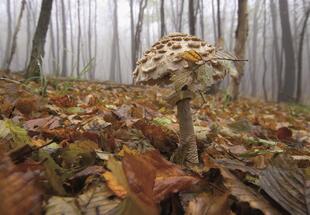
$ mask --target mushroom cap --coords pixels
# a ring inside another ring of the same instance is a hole
[[[193,91],[204,90],[223,79],[229,70],[236,72],[231,61],[223,60],[221,59],[236,59],[235,57],[211,45],[195,36],[182,33],[172,33],[163,37],[148,50],[144,54],[141,59],[138,60],[136,64],[137,65],[133,73],[134,82],[138,84],[143,84],[165,86],[173,86],[177,92],[185,87]]]

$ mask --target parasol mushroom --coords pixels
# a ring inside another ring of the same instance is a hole
[[[180,131],[180,146],[175,154],[175,161],[182,164],[185,162],[194,164],[199,162],[195,134],[190,106],[190,102],[194,97],[196,92],[205,91],[213,85],[224,78],[227,72],[231,72],[231,75],[236,75],[236,71],[229,60],[238,60],[227,53],[220,50],[195,36],[181,33],[173,33],[163,37],[151,47],[151,49],[145,52],[141,59],[137,60],[137,65],[133,73],[134,82],[138,84],[143,84],[165,86],[173,87],[174,93],[167,98],[168,103],[177,106],[177,115]]]

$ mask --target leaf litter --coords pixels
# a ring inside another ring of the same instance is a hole
[[[1,81],[0,90],[0,197],[6,201],[0,201],[0,214],[10,208],[10,214],[38,213],[53,214],[209,214],[250,214],[258,212],[265,214],[309,214],[309,189],[310,139],[309,112],[306,107],[300,108],[291,104],[266,103],[258,100],[242,98],[232,103],[225,102],[221,93],[212,97],[207,97],[206,103],[200,98],[193,99],[194,123],[199,153],[201,161],[199,165],[190,167],[177,165],[170,160],[179,143],[178,126],[174,109],[164,101],[164,95],[169,94],[169,89],[123,85],[108,82],[100,83],[59,81],[48,86],[46,98],[35,94],[39,91],[40,85],[29,81],[26,88],[34,91],[26,91],[24,87]]]

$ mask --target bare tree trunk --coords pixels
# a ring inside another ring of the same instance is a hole
[[[74,56],[75,50],[74,52],[75,48],[74,45],[73,28],[72,15],[71,0],[69,0],[68,3],[69,18],[70,30],[70,37],[71,53],[71,66],[70,71],[72,75],[74,68]]]
[[[97,0],[95,0],[95,14],[94,29],[94,53],[95,51],[94,56],[94,61],[93,66],[94,64],[93,68],[94,66],[93,75],[93,79],[95,79],[96,72],[96,68],[97,64],[96,65],[97,59],[97,49],[98,51],[97,44]]]
[[[136,53],[135,48],[136,47],[135,40],[135,36],[134,21],[134,17],[133,4],[133,0],[131,0],[129,1],[130,11],[130,20],[131,36],[131,62],[132,70],[134,70],[136,62],[136,56],[135,58]]]
[[[201,37],[203,41],[205,39],[205,35],[203,34],[205,34],[204,29],[204,7],[203,0],[200,0],[200,23]]]
[[[80,11],[80,0],[77,0],[77,6],[78,22],[78,30],[77,47],[77,77],[80,78],[80,52],[81,36],[81,28]]]
[[[262,48],[263,66],[264,64],[263,69],[263,87],[264,99],[267,100],[268,100],[267,90],[266,85],[266,77],[267,69],[266,52],[266,21],[267,17],[266,12],[266,0],[264,0],[264,13],[263,30],[263,46]]]
[[[184,5],[184,0],[181,0],[180,9],[180,11],[178,11],[178,19],[179,17],[178,23],[178,27],[177,31],[180,32],[182,32],[182,21],[183,17]]]
[[[257,82],[256,76],[257,70],[257,45],[258,27],[258,13],[260,6],[260,4],[261,0],[256,0],[255,3],[253,17],[253,29],[252,48],[252,61],[251,59],[252,64],[251,77],[251,83],[252,89],[251,94],[252,96],[256,96],[257,92],[256,82]]]
[[[307,22],[309,18],[310,12],[310,8],[308,8],[308,10],[306,12],[303,24],[302,29],[300,36],[298,54],[298,60],[297,83],[297,94],[296,99],[299,103],[301,100],[302,82],[302,65],[303,51],[303,47],[304,37],[306,32]]]
[[[3,57],[2,68],[5,68],[6,64],[9,54],[10,47],[12,38],[12,23],[11,6],[11,0],[7,0],[6,7],[7,5],[6,11],[7,9],[7,16],[8,20],[7,27],[7,37],[5,51],[5,55]]]
[[[133,68],[134,70],[136,59],[137,61],[139,51],[141,46],[141,35],[144,18],[144,12],[148,2],[148,0],[140,0],[139,7],[139,11],[138,18],[135,30],[134,39],[134,55],[133,64]]]
[[[88,10],[89,8],[88,15],[88,52],[90,65],[89,78],[89,79],[93,79],[94,78],[93,76],[93,72],[92,55],[92,34],[91,29],[92,31],[91,24],[91,13],[92,15],[91,8],[91,1],[89,1],[89,6]]]
[[[62,64],[62,69],[61,76],[65,77],[66,75],[67,77],[67,35],[66,28],[67,30],[66,24],[65,7],[64,0],[61,0],[61,4],[62,18],[62,24],[63,42],[63,47]]]
[[[196,19],[197,15],[196,11],[195,2],[194,0],[188,0],[188,6],[189,22],[189,32],[191,35],[195,35],[196,33]]]
[[[236,31],[236,36],[235,53],[238,58],[243,59],[244,59],[245,55],[247,36],[248,38],[248,11],[247,7],[248,1],[246,0],[238,0],[238,23]],[[235,64],[238,72],[238,77],[233,77],[230,79],[229,88],[229,93],[230,97],[234,100],[238,98],[239,92],[239,87],[242,76],[243,78],[244,71],[244,67],[245,63],[243,62],[239,62]]]
[[[282,31],[282,43],[284,50],[285,62],[285,66],[284,81],[282,91],[280,95],[280,100],[283,101],[290,101],[294,99],[295,83],[295,56],[294,52],[292,35],[291,30],[289,19],[288,1],[286,0],[279,0],[279,6],[280,16]]]
[[[220,10],[221,12],[220,4],[220,0],[217,0],[217,27],[218,31],[216,32],[218,32],[218,36],[217,40],[221,39],[222,38],[221,27],[221,14]]]
[[[44,48],[48,27],[50,20],[51,13],[53,0],[42,0],[41,9],[39,18],[36,30],[33,41],[32,46],[31,58],[26,72],[26,77],[28,78],[38,76],[40,76],[42,63],[44,56]]]
[[[217,31],[216,24],[215,11],[214,0],[212,0],[212,5],[211,3],[212,9],[212,17],[213,25],[214,39],[214,44],[217,40]]]
[[[162,38],[166,33],[165,17],[165,7],[164,3],[165,5],[165,0],[160,0],[160,17],[161,29],[160,34]]]
[[[114,3],[113,14],[113,32],[112,43],[111,52],[110,71],[110,80],[112,80],[116,82],[122,82],[121,72],[120,59],[119,41],[118,26],[118,11],[117,13],[118,7],[118,2],[119,1],[115,0],[112,2]]]
[[[229,50],[232,50],[234,42],[233,43],[234,39],[233,30],[234,29],[235,21],[236,5],[236,0],[234,0],[233,14],[232,15],[231,22],[230,33]]]
[[[57,67],[56,62],[57,64],[56,59],[55,44],[54,30],[53,21],[51,18],[50,23],[50,29],[49,33],[51,40],[51,51],[52,59],[50,59],[50,60],[52,64],[52,69],[53,75],[56,71],[56,65]]]
[[[273,35],[273,48],[275,55],[275,61],[276,73],[278,78],[277,89],[277,98],[275,99],[279,100],[279,96],[281,91],[282,85],[282,61],[281,63],[282,54],[280,57],[280,54],[278,42],[278,37],[277,12],[275,2],[275,0],[270,0],[270,6],[271,16]],[[273,84],[275,84],[274,82]]]
[[[58,76],[60,71],[60,39],[59,28],[60,30],[59,24],[60,26],[59,21],[59,6],[58,1],[60,0],[55,0],[55,4],[56,8],[55,13],[56,11],[55,17],[56,15],[56,27],[55,31],[56,37],[56,69],[55,73],[57,77]]]
[[[26,4],[27,6],[27,28],[26,26],[27,30],[27,37],[26,52],[26,56],[24,68],[26,68],[26,67],[28,64],[29,57],[30,53],[31,37],[31,25],[30,21],[31,21],[30,3]]]
[[[8,60],[6,66],[6,70],[10,71],[9,70],[10,66],[16,50],[17,40],[17,36],[20,29],[21,23],[22,18],[26,3],[26,0],[22,0],[21,5],[20,12],[18,17],[16,26],[14,32],[13,36],[12,43]]]

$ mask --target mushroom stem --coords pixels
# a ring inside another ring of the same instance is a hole
[[[197,150],[196,137],[194,132],[194,128],[192,119],[192,115],[190,105],[190,100],[192,99],[187,98],[185,99],[179,100],[177,103],[177,117],[179,122],[180,136],[180,143],[181,151],[183,159],[182,163],[185,161],[192,163],[199,163],[198,154]]]

